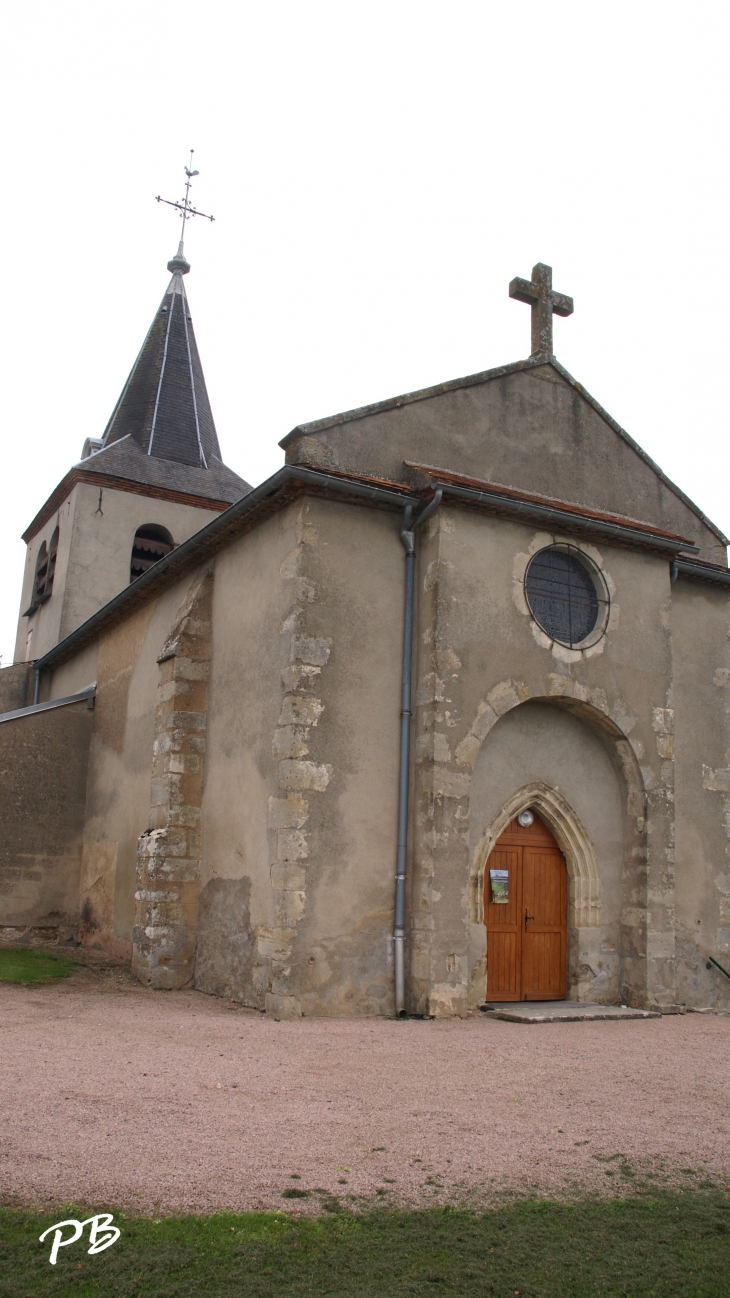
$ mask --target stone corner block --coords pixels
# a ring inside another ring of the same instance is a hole
[[[279,1020],[290,1020],[302,1017],[301,1003],[297,997],[281,995],[268,992],[265,997],[265,1011],[267,1015]]]

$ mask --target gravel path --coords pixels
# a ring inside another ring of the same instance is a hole
[[[533,1026],[492,1021],[480,1014],[464,1021],[305,1020],[279,1023],[193,992],[153,993],[136,988],[124,978],[92,976],[87,971],[57,985],[28,988],[0,984],[0,1112],[0,1196],[6,1201],[81,1202],[149,1211],[315,1207],[318,1198],[287,1201],[284,1189],[325,1190],[340,1196],[378,1196],[416,1203],[461,1199],[467,1192],[628,1188],[626,1164],[695,1184],[703,1175],[730,1180],[728,1089],[730,1018],[696,1014],[649,1021],[566,1023]]]

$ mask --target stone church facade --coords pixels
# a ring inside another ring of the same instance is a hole
[[[91,445],[25,534],[30,549],[15,665],[0,672],[4,844],[0,861],[0,931],[6,941],[77,940],[130,956],[138,977],[155,988],[195,987],[277,1015],[464,1014],[490,999],[554,998],[660,1007],[730,1005],[730,983],[707,958],[726,963],[730,945],[730,667],[726,538],[564,369],[552,353],[552,317],[573,310],[542,264],[510,291],[533,308],[533,350],[529,359],[296,428],[283,441],[285,466],[253,491],[222,464],[183,286],[187,266],[180,252],[166,296],[103,439]],[[549,904],[541,894],[547,861],[559,883]],[[495,861],[506,877],[507,901],[501,910]],[[519,845],[531,821],[541,841]],[[525,973],[529,936],[535,972]]]

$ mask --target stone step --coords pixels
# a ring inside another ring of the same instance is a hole
[[[592,1021],[603,1020],[660,1018],[663,1014],[658,1010],[636,1009],[624,1006],[614,1006],[564,1001],[544,1001],[540,1002],[518,1002],[486,1004],[479,1008],[493,1018],[511,1022],[530,1023],[539,1023],[563,1021]]]

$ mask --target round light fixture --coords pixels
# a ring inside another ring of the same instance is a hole
[[[518,822],[522,827],[527,828],[533,824],[534,816],[531,810],[527,809],[518,814]]]

